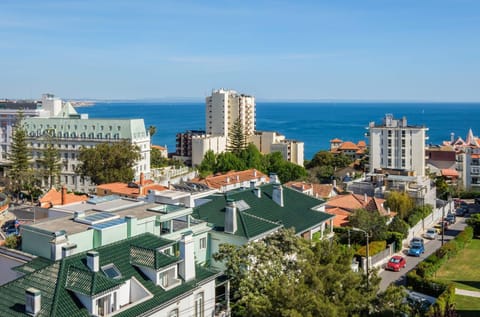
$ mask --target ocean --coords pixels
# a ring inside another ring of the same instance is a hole
[[[386,114],[393,114],[394,118],[399,119],[405,116],[409,125],[418,125],[425,126],[429,129],[427,133],[428,137],[427,144],[439,144],[445,140],[449,140],[452,133],[465,139],[470,127],[476,136],[480,131],[480,103],[389,103],[371,102],[350,103],[342,102],[338,103],[328,102],[317,103],[313,102],[257,102],[256,129],[266,131],[276,131],[290,139],[296,139],[305,143],[305,159],[311,159],[316,152],[330,148],[329,141],[334,138],[355,142],[362,140],[368,141],[365,136],[366,128],[371,121],[381,122]],[[168,147],[169,152],[175,152],[175,134],[187,130],[205,130],[205,103],[198,103],[174,102],[170,103],[136,102],[97,102],[94,106],[77,108],[78,113],[88,113],[90,118],[144,118],[147,129],[151,124],[156,127],[157,131],[153,138],[153,144],[164,146]]]

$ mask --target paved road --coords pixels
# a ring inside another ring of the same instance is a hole
[[[391,283],[395,283],[398,285],[405,285],[406,279],[406,274],[415,267],[418,263],[426,258],[441,246],[441,236],[440,234],[436,240],[429,240],[425,239],[425,253],[419,257],[415,257],[407,256],[407,249],[402,250],[399,254],[405,257],[407,261],[406,268],[398,272],[386,271],[382,269],[379,273],[379,275],[382,279],[380,285],[380,291],[384,291]],[[450,226],[448,230],[445,231],[444,242],[449,241],[463,230],[466,225],[465,218],[461,217],[457,217],[456,223]]]

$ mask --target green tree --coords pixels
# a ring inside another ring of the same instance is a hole
[[[352,159],[342,153],[336,154],[331,153],[333,152],[323,150],[316,153],[312,159],[312,160],[308,162],[307,168],[312,168],[320,166],[329,166],[335,169],[343,168],[347,166],[352,163]]]
[[[349,222],[351,226],[362,229],[368,232],[371,237],[371,241],[381,241],[386,239],[387,235],[387,218],[381,215],[376,211],[370,211],[363,209],[357,209],[349,218]]]
[[[393,191],[388,194],[387,199],[385,203],[386,207],[388,207],[393,211],[397,212],[397,214],[401,219],[406,220],[414,208],[414,204],[413,200],[409,197],[407,193],[401,192],[397,192]]]
[[[232,316],[356,316],[369,311],[377,295],[379,280],[373,272],[368,290],[365,275],[352,272],[350,266],[353,254],[350,249],[329,241],[321,241],[314,244],[294,235],[293,230],[281,230],[260,241],[249,243],[240,247],[225,244],[221,245],[219,253],[214,255],[215,260],[224,262],[226,268],[225,272],[230,279],[232,293]]]
[[[134,177],[134,172],[133,168],[135,164],[140,158],[140,149],[135,145],[130,144],[128,141],[121,141],[123,142],[110,144],[103,143],[99,144],[95,147],[91,148],[82,147],[80,151],[79,158],[81,164],[77,167],[77,171],[83,178],[87,177],[96,185],[114,182],[130,182]]]
[[[238,119],[234,121],[228,133],[228,151],[238,155],[239,154],[247,147],[247,142],[245,134],[244,135],[242,124],[240,118],[238,118]]]
[[[246,148],[239,154],[239,158],[243,161],[245,162],[247,168],[254,168],[262,171],[266,170],[265,165],[265,161],[263,155],[253,143],[249,143]]]
[[[222,173],[234,170],[237,171],[245,170],[246,166],[245,162],[241,160],[238,156],[231,152],[224,152],[217,155],[217,162],[216,167],[217,171],[222,172]]]
[[[471,217],[466,220],[467,224],[471,226],[472,226],[475,235],[478,236],[480,235],[480,214],[478,213],[471,215]]]
[[[162,157],[160,150],[159,150],[155,148],[151,148],[150,155],[150,166],[156,168],[164,167],[169,165],[170,162],[169,162],[168,158]]]
[[[46,148],[43,150],[41,158],[36,160],[40,165],[42,170],[41,175],[48,178],[48,188],[50,188],[56,184],[61,170],[61,163],[60,156],[58,150],[55,146],[53,140],[53,134],[49,131],[43,136],[46,141]]]
[[[153,125],[150,125],[148,129],[148,130],[150,137],[150,144],[154,143],[153,142],[153,137],[156,133],[157,132],[157,128]]]
[[[408,233],[409,227],[409,226],[405,221],[398,217],[394,217],[393,219],[388,226],[388,231],[401,233],[402,234],[404,238],[406,238]]]
[[[204,178],[205,177],[214,173],[217,172],[217,158],[215,154],[212,150],[208,150],[205,154],[203,159],[201,163],[198,168],[200,173],[200,177]]]
[[[32,181],[33,174],[30,161],[31,159],[31,153],[27,143],[27,133],[23,123],[23,113],[19,112],[17,115],[16,122],[14,126],[14,130],[12,136],[12,140],[10,153],[8,155],[8,159],[12,162],[8,172],[9,182],[9,187],[12,192],[17,193],[24,189],[27,184]]]

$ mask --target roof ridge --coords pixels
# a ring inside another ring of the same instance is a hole
[[[65,265],[66,260],[62,259],[59,263],[59,268],[57,274],[56,284],[54,292],[54,296],[52,299],[52,306],[51,311],[50,313],[52,317],[55,317],[56,315],[58,304],[57,306],[58,298],[60,295],[59,286],[60,288],[60,279],[63,275],[63,270],[64,272],[66,263]],[[66,283],[66,277],[63,282]]]

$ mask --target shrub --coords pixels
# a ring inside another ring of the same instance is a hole
[[[388,226],[388,230],[392,232],[396,232],[402,234],[403,238],[401,239],[403,239],[407,236],[408,232],[409,226],[406,222],[398,217],[395,217],[392,221]]]
[[[13,249],[15,249],[19,247],[19,237],[15,235],[14,235],[7,237],[5,240],[5,247]]]
[[[376,254],[385,250],[387,245],[386,241],[373,241],[369,243],[369,256],[372,256]],[[366,246],[362,246],[357,252],[357,255],[364,256],[366,256]]]
[[[402,248],[402,242],[404,238],[404,237],[401,233],[397,232],[387,232],[387,243],[390,244],[395,243],[395,252],[397,252],[401,250]]]
[[[449,284],[446,288],[438,297],[434,304],[430,307],[426,315],[431,317],[438,316],[450,316],[447,314],[447,310],[453,310],[455,307],[455,288],[454,284]]]

